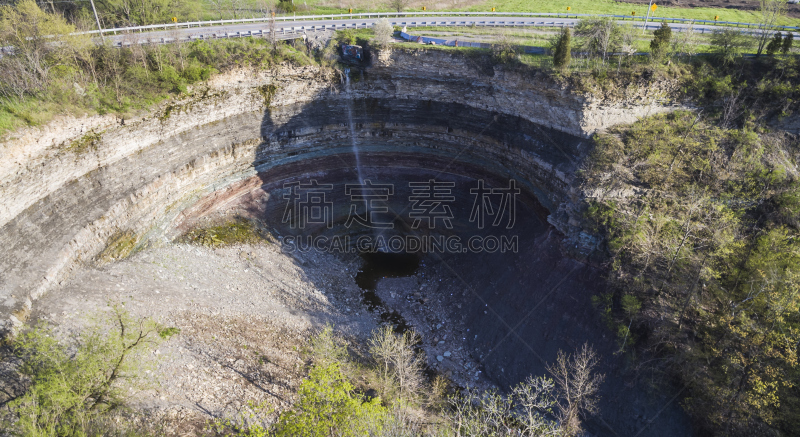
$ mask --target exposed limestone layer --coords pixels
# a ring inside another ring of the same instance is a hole
[[[162,106],[152,114],[124,122],[107,116],[63,118],[43,128],[26,130],[0,145],[0,246],[0,329],[6,330],[26,319],[35,299],[86,263],[93,263],[108,245],[128,249],[165,240],[182,220],[182,211],[230,186],[247,186],[243,194],[259,190],[259,183],[242,183],[288,165],[351,153],[348,107],[354,116],[353,129],[365,153],[376,155],[401,153],[457,158],[464,169],[482,168],[487,174],[518,178],[554,214],[549,221],[572,238],[580,231],[569,219],[572,176],[588,144],[583,138],[596,130],[629,118],[596,118],[594,104],[543,78],[527,78],[495,68],[489,71],[451,54],[394,51],[377,54],[375,65],[361,76],[354,73],[352,91],[344,93],[338,74],[315,67],[286,67],[271,71],[240,71],[216,77],[188,98]],[[320,169],[300,167],[298,172],[310,174]]]
[[[448,52],[420,49],[384,51],[376,56],[369,74],[380,76],[381,80],[366,88],[365,92],[374,97],[404,98],[453,102],[491,111],[518,116],[537,124],[577,136],[586,137],[614,125],[632,123],[643,117],[684,107],[672,100],[678,85],[677,81],[630,83],[617,93],[624,97],[600,97],[592,95],[580,95],[553,80],[549,75],[542,73],[533,75],[505,69],[502,65],[493,66]]]

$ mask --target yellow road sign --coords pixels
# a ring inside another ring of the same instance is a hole
[[[571,11],[571,7],[569,5],[567,8],[567,11]]]
[[[656,4],[652,4],[651,9],[653,11],[655,11],[657,9],[657,5]]]
[[[174,24],[175,23],[177,22],[177,17],[172,17],[171,20]]]
[[[495,6],[494,8],[493,6],[491,9],[492,12],[495,12],[496,10]]]

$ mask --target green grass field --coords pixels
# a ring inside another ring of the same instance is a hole
[[[469,8],[467,10],[482,11],[490,10],[493,6],[500,12],[558,12],[567,13],[567,7],[571,7],[570,14],[607,14],[630,15],[634,10],[637,16],[647,16],[647,5],[638,5],[607,0],[491,0],[480,5]],[[719,21],[750,22],[757,22],[758,18],[755,12],[732,9],[718,8],[692,8],[658,7],[654,15],[662,17],[713,20],[715,15],[719,16]],[[784,24],[799,21],[794,19],[786,19]]]
[[[647,5],[638,5],[610,0],[488,0],[475,5],[463,8],[458,6],[445,8],[429,5],[426,10],[439,12],[451,10],[453,11],[489,12],[493,6],[497,12],[530,12],[567,13],[567,7],[571,7],[570,14],[605,14],[628,15],[635,11],[638,17],[646,16],[647,10]],[[661,17],[694,19],[701,20],[713,20],[715,16],[719,16],[719,21],[748,22],[758,22],[757,12],[733,9],[719,8],[694,8],[658,7],[654,15]],[[298,14],[327,14],[346,13],[349,9],[330,6],[325,6],[324,0],[312,0],[299,6]],[[386,7],[369,0],[352,0],[354,12],[383,11],[389,11]],[[423,2],[417,1],[406,11],[413,12],[422,12]],[[788,25],[800,25],[800,20],[786,17],[781,24]]]
[[[516,28],[504,29],[476,27],[454,27],[430,26],[409,29],[410,34],[450,40],[459,38],[467,40],[491,43],[496,42],[500,33],[513,44],[540,47],[546,47],[550,45],[550,41],[556,35],[557,30],[553,28],[534,28],[524,29]],[[641,52],[650,52],[650,42],[653,37],[651,30],[637,38],[636,49]],[[711,34],[696,34],[697,42],[696,49],[698,53],[711,51],[710,40]]]
[[[647,5],[640,5],[607,0],[486,0],[467,6],[460,6],[459,2],[443,4],[435,1],[412,0],[411,6],[404,11],[411,12],[422,12],[422,7],[426,5],[427,11],[434,12],[454,11],[489,12],[493,6],[497,12],[518,12],[567,13],[567,7],[571,7],[570,14],[602,14],[629,15],[635,11],[638,18],[647,16]],[[298,8],[296,15],[339,14],[347,13],[351,7],[354,13],[369,12],[384,12],[391,11],[384,2],[372,0],[352,0],[336,3],[331,0],[296,0],[295,4]],[[660,17],[711,20],[717,15],[720,21],[743,22],[754,23],[758,21],[757,12],[722,8],[684,8],[659,6],[654,15]],[[245,0],[245,7],[250,12],[238,13],[238,17],[262,16],[259,12],[258,0]],[[208,9],[200,12],[198,18],[213,20],[219,19],[218,13]],[[800,25],[800,19],[786,18],[779,24],[788,25]],[[226,14],[224,18],[233,18],[232,14]]]

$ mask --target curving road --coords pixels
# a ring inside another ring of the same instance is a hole
[[[106,31],[105,36],[117,44],[172,42],[178,40],[223,38],[251,36],[268,36],[270,29],[270,22],[257,22],[201,27],[176,27],[165,30],[154,30],[143,32],[112,34]],[[549,27],[574,26],[578,19],[572,18],[565,18],[474,16],[469,17],[459,16],[438,16],[434,17],[400,17],[388,19],[393,25],[411,28],[425,26],[444,26],[461,27],[474,25],[481,27]],[[287,39],[296,38],[304,33],[308,34],[324,31],[373,27],[378,18],[346,18],[342,19],[318,20],[275,21],[274,28],[278,39]],[[692,29],[699,33],[711,33],[720,26],[695,24]],[[676,31],[685,31],[689,25],[685,23],[667,23]],[[648,23],[647,28],[653,30],[661,25],[661,21]],[[754,32],[752,28],[739,28],[744,32]],[[644,23],[634,22],[640,28]]]

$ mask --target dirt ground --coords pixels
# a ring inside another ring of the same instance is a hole
[[[166,435],[195,435],[208,428],[209,420],[222,417],[235,418],[245,411],[249,401],[265,404],[270,422],[291,403],[308,364],[302,352],[310,335],[327,324],[333,324],[337,334],[353,343],[364,343],[369,334],[381,323],[380,312],[370,312],[354,279],[362,260],[358,257],[311,253],[287,256],[274,244],[240,245],[215,249],[196,245],[170,244],[141,252],[128,259],[97,268],[88,269],[38,300],[32,321],[49,321],[62,333],[79,330],[88,319],[107,309],[109,304],[122,304],[136,317],[152,317],[164,325],[179,328],[180,333],[161,345],[156,353],[158,365],[150,380],[150,388],[133,394],[132,403],[152,416]],[[455,335],[464,329],[449,319],[440,298],[429,303],[416,299],[405,312],[423,335],[423,346],[430,368],[448,376],[459,385],[492,387],[465,351],[464,337]],[[393,307],[405,295],[411,302],[420,290],[437,289],[441,281],[434,270],[423,268],[426,273],[410,277],[379,280],[377,291],[388,298]]]
[[[159,358],[153,387],[132,396],[137,406],[175,420],[166,420],[168,434],[180,434],[188,428],[196,432],[209,418],[237,416],[247,402],[264,403],[277,413],[289,406],[305,371],[302,351],[309,335],[330,322],[342,336],[361,342],[376,326],[376,317],[360,307],[360,291],[352,280],[357,264],[349,266],[337,258],[321,260],[311,255],[302,260],[285,255],[273,244],[239,246],[215,249],[199,246],[175,244],[142,252],[129,259],[99,268],[86,270],[57,290],[50,292],[37,303],[33,318],[50,322],[65,330],[78,329],[88,317],[107,307],[109,303],[121,303],[135,316],[153,317],[166,326],[179,328],[180,332],[155,351]]]

